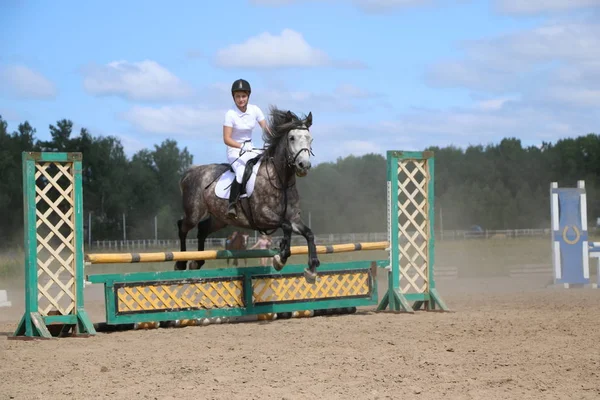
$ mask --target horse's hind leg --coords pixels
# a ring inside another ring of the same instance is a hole
[[[180,251],[186,251],[186,242],[187,234],[194,226],[194,224],[190,224],[188,220],[184,218],[177,221],[179,241],[180,241]],[[175,265],[175,270],[185,270],[187,262],[185,261],[177,261]]]
[[[290,248],[291,242],[292,224],[288,221],[284,221],[281,226],[283,232],[283,236],[282,240],[280,244],[280,252],[273,257],[273,267],[278,271],[280,271],[286,263],[291,254]]]
[[[208,236],[212,233],[224,228],[226,224],[214,218],[209,216],[208,218],[199,222],[197,227],[198,251],[203,251],[205,248],[205,241]],[[205,260],[195,260],[190,262],[190,269],[199,269],[205,264]]]

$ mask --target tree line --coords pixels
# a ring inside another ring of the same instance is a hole
[[[175,140],[168,139],[151,149],[142,149],[128,159],[119,138],[112,136],[93,136],[85,127],[74,133],[72,121],[63,119],[49,126],[50,139],[45,141],[36,138],[37,130],[26,121],[10,132],[6,121],[0,118],[0,244],[10,246],[22,243],[23,225],[23,206],[21,158],[22,151],[83,152],[83,183],[85,224],[91,214],[93,240],[116,240],[123,237],[122,216],[126,215],[127,239],[151,239],[154,235],[155,215],[158,222],[158,236],[162,239],[175,239],[177,235],[176,221],[181,215],[179,180],[182,173],[195,162],[187,148],[180,148]],[[575,138],[565,138],[553,143],[545,142],[540,146],[523,146],[518,138],[506,138],[495,144],[469,146],[465,149],[452,146],[426,148],[435,153],[435,229],[462,230],[476,225],[486,229],[544,228],[549,226],[549,183],[556,180],[560,186],[575,186],[577,180],[585,179],[588,195],[588,215],[592,224],[600,213],[600,204],[597,200],[600,172],[600,135],[588,134]],[[384,155],[369,154],[362,156],[349,156],[315,166],[307,177],[297,180],[305,221],[310,211],[311,226],[316,233],[386,232],[386,161]],[[226,236],[230,229],[213,235]]]

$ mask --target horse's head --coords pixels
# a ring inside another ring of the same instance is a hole
[[[285,112],[272,107],[269,127],[271,134],[262,135],[267,147],[266,154],[275,157],[280,156],[281,160],[286,162],[288,168],[292,168],[298,177],[302,177],[306,176],[311,167],[312,143],[313,139],[309,129],[312,124],[312,114],[311,112],[303,119],[298,118],[295,114],[290,111]]]
[[[290,156],[290,160],[295,169],[296,175],[300,177],[306,176],[311,166],[311,148],[313,139],[309,129],[312,124],[312,113],[309,111],[309,115],[302,121],[302,125],[289,131],[288,136],[288,153]],[[289,110],[287,114],[291,114]]]

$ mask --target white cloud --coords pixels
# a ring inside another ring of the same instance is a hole
[[[555,141],[560,138],[581,136],[597,129],[599,118],[585,109],[556,109],[552,107],[541,107],[536,104],[530,104],[514,97],[508,97],[477,101],[473,106],[450,109],[428,109],[414,110],[403,113],[397,117],[371,123],[352,124],[345,122],[315,125],[313,129],[314,142],[313,146],[320,162],[326,159],[353,154],[358,155],[372,152],[381,153],[387,149],[422,150],[429,146],[445,146],[452,145],[464,147],[474,144],[498,143],[502,139],[508,137],[519,137],[525,145],[538,145],[543,141]],[[326,148],[328,155],[322,154]]]
[[[290,29],[284,29],[279,36],[266,32],[250,38],[243,43],[231,45],[218,51],[215,58],[216,65],[228,68],[278,68],[301,67],[320,67],[331,66],[343,68],[361,68],[365,66],[361,63],[356,61],[333,60],[322,50],[313,47],[307,43],[302,34]]]
[[[221,133],[223,118],[226,110],[222,109],[212,109],[201,106],[176,105],[172,106],[154,107],[136,106],[121,115],[122,118],[130,123],[137,129],[144,132],[156,134],[165,134],[177,136],[195,136],[199,138],[219,138]]]
[[[423,142],[432,142],[431,137],[443,140],[450,138],[454,141],[456,145],[465,146],[471,143],[483,143],[496,142],[505,137],[519,137],[525,142],[534,142],[538,143],[542,140],[555,140],[565,137],[574,137],[597,130],[599,117],[585,109],[579,108],[557,107],[553,104],[544,104],[522,100],[506,100],[501,106],[483,109],[480,103],[470,107],[448,110],[423,110],[402,114],[398,120],[391,121],[386,123],[390,131],[400,134],[411,134],[419,136]]]
[[[271,104],[276,105],[280,108],[288,109],[306,114],[310,111],[318,114],[327,112],[342,113],[355,113],[368,112],[374,101],[380,101],[383,97],[376,93],[371,92],[349,83],[342,83],[331,91],[294,90],[283,87],[271,88],[267,88],[257,91],[253,101],[258,104]]]
[[[573,20],[545,24],[539,27],[495,38],[473,41],[465,44],[466,56],[463,60],[444,61],[431,66],[426,74],[427,82],[436,87],[460,87],[489,94],[491,98],[504,98],[506,94],[518,94],[522,105],[537,108],[540,112],[550,115],[560,109],[592,108],[600,106],[600,50],[600,24],[587,21],[580,22]],[[593,125],[585,127],[593,129]],[[569,120],[567,124],[574,122]]]
[[[593,112],[600,107],[600,47],[600,25],[597,19],[581,13],[575,17],[565,11],[600,5],[600,0],[593,2],[580,1],[567,2],[533,0],[525,1],[501,2],[513,14],[561,11],[563,16],[535,27],[489,38],[464,42],[460,45],[465,56],[452,60],[443,60],[431,66],[426,74],[427,82],[436,87],[456,87],[466,89],[474,100],[469,107],[411,110],[398,116],[388,113],[390,119],[352,124],[349,119],[337,118],[335,123],[321,123],[327,116],[316,112],[314,151],[320,159],[372,150],[393,148],[421,150],[430,145],[440,146],[497,143],[505,137],[518,137],[527,145],[538,145],[543,141],[554,141],[566,137],[574,137],[593,132],[599,133],[600,114]],[[361,103],[373,98],[348,82],[330,92],[295,94],[290,90],[279,90],[282,102],[286,106],[296,100],[298,105],[315,108],[322,94],[323,110],[331,111],[333,103],[339,108],[344,103],[336,103],[333,99],[347,101],[352,107],[357,99],[363,99]],[[382,11],[389,6],[416,5],[412,2],[368,2],[354,1],[356,6],[378,6]],[[443,1],[431,1],[428,5],[441,5]]]
[[[506,91],[513,91],[514,86],[516,85],[515,81],[518,76],[514,72],[498,69],[492,66],[469,60],[464,61],[440,61],[430,67],[426,73],[426,82],[435,87],[465,87],[477,90]]]
[[[23,65],[11,65],[0,69],[0,85],[13,95],[20,98],[29,99],[52,99],[56,97],[57,91],[56,85],[38,72],[30,68]]]
[[[462,141],[466,137],[481,139],[499,134],[501,135],[516,128],[517,124],[514,118],[505,118],[494,113],[488,113],[465,109],[466,110],[434,110],[413,112],[402,115],[400,119],[384,122],[381,124],[392,132],[407,135],[429,135],[450,136]],[[424,141],[426,136],[423,136]]]
[[[102,66],[94,65],[87,67],[84,72],[84,87],[86,91],[94,95],[105,96],[120,96],[132,100],[155,101],[180,99],[189,97],[193,92],[189,86],[168,70],[154,61],[146,60],[139,62],[115,61]]]
[[[597,0],[495,0],[494,6],[498,11],[509,14],[525,15],[528,14],[536,14],[550,12],[563,12],[583,8],[596,8],[600,7],[600,2]]]
[[[329,112],[350,112],[354,113],[367,111],[369,106],[374,102],[381,102],[384,97],[380,94],[371,92],[350,83],[341,83],[331,91],[322,90],[316,91],[305,89],[297,89],[288,87],[285,83],[273,78],[268,81],[267,87],[256,83],[252,83],[253,91],[250,102],[259,105],[266,113],[268,105],[272,105],[306,114],[310,111],[314,113]],[[202,89],[203,97],[210,101],[206,106],[229,107],[232,103],[230,89],[230,83],[222,82],[216,82]]]
[[[584,109],[575,110],[546,108],[525,102],[515,96],[475,101],[474,106],[448,110],[413,110],[393,118],[376,122],[353,122],[342,119],[327,120],[327,115],[315,111],[313,106],[314,123],[312,129],[314,139],[315,163],[333,161],[338,157],[344,157],[351,154],[358,156],[369,153],[383,154],[388,149],[421,150],[428,146],[441,146],[454,145],[463,147],[473,144],[497,143],[503,138],[513,136],[521,138],[525,145],[534,144],[565,137],[573,137],[593,131],[598,125],[598,117]],[[124,117],[141,131],[178,137],[195,142],[199,140],[204,141],[203,147],[197,147],[196,153],[214,152],[214,146],[220,146],[222,118],[225,111],[213,108],[180,106],[155,108],[145,107],[134,107]],[[307,113],[310,109],[291,108],[294,112]],[[260,133],[255,130],[257,145],[260,145]],[[212,159],[213,154],[205,154],[201,158]]]
[[[596,110],[600,108],[600,89],[592,89],[581,87],[576,88],[565,86],[556,85],[548,88],[542,92],[547,100],[551,101],[572,107],[588,107]]]
[[[505,104],[510,101],[514,101],[517,99],[514,97],[507,97],[503,98],[495,98],[477,101],[474,105],[474,108],[479,110],[486,111],[493,111],[502,109]]]
[[[392,149],[411,150],[421,150],[429,145],[436,144],[443,140],[444,135],[419,132],[409,132],[399,127],[400,121],[388,121],[372,124],[364,123],[350,124],[346,123],[336,124],[331,123],[319,125],[315,124],[312,128],[314,141],[313,148],[316,163],[334,161],[339,157],[345,157],[350,155],[359,156],[370,153],[385,154],[386,150]]]
[[[359,109],[352,100],[335,94],[334,93],[305,91],[299,90],[288,91],[282,90],[266,90],[259,96],[255,99],[262,104],[272,104],[277,106],[282,109],[296,110],[302,113],[307,113],[311,110],[313,113],[326,112],[355,112]]]
[[[121,114],[121,118],[129,122],[137,131],[155,134],[170,134],[180,136],[195,136],[216,137],[221,133],[223,119],[227,108],[232,106],[229,83],[216,82],[203,89],[204,96],[208,101],[200,105],[175,105],[158,107],[142,106],[136,106]],[[251,102],[260,106],[264,113],[268,114],[268,105],[274,105],[281,109],[289,109],[301,115],[311,112],[316,115],[326,112],[350,112],[354,113],[368,110],[368,101],[372,99],[379,100],[379,95],[362,89],[352,84],[343,83],[331,92],[314,92],[307,90],[290,90],[282,88],[265,88],[255,87],[252,97]],[[355,102],[361,101],[360,105]]]
[[[492,40],[475,42],[471,47],[470,52],[482,56],[487,60],[491,61],[506,57],[514,58],[513,63],[517,61],[531,62],[550,61],[562,59],[577,61],[596,60],[600,59],[600,52],[594,51],[600,47],[600,25],[596,22],[584,22],[574,21],[572,22],[562,22],[547,24],[540,27]]]
[[[540,71],[550,70],[553,63],[561,62],[563,71],[569,69],[571,74],[578,74],[577,70],[590,65],[598,65],[600,61],[600,51],[596,51],[600,46],[600,25],[591,23],[562,22],[550,24],[500,37],[467,42],[464,46],[466,53],[465,59],[439,62],[430,67],[427,73],[427,81],[434,86],[445,87],[460,86],[478,90],[512,91],[516,88],[527,87],[527,83],[539,79]]]

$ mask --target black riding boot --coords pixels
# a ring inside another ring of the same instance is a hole
[[[234,177],[234,180],[232,184],[230,189],[230,193],[228,209],[227,214],[228,216],[233,218],[237,218],[237,214],[236,211],[235,206],[239,197],[240,192],[241,184],[240,185]]]

